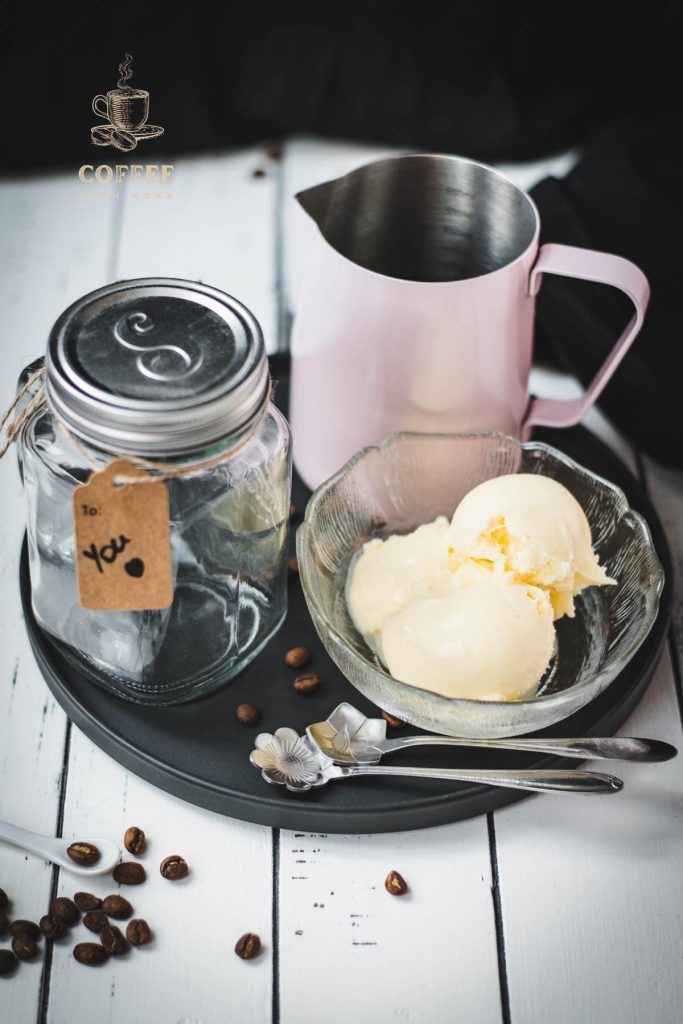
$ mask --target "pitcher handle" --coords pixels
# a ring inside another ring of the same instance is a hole
[[[631,300],[635,308],[634,314],[582,396],[576,399],[564,400],[537,398],[531,400],[523,426],[525,433],[533,426],[567,427],[578,423],[596,401],[624,357],[641,328],[649,300],[650,292],[648,281],[642,271],[631,261],[615,255],[577,247],[553,243],[544,245],[530,274],[528,293],[534,297],[540,289],[542,274],[549,273],[611,285],[623,291]]]

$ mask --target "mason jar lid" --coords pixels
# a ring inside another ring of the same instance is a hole
[[[79,299],[60,316],[50,333],[46,358],[46,396],[49,410],[80,438],[108,452],[162,457],[198,450],[247,429],[257,418],[269,395],[269,372],[261,328],[252,313],[232,296],[200,283],[169,278],[145,278],[112,283]]]

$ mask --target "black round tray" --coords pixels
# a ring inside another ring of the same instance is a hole
[[[252,822],[301,831],[363,833],[406,830],[437,825],[485,813],[524,797],[523,792],[478,785],[425,780],[371,778],[338,782],[303,795],[268,785],[248,760],[256,733],[288,725],[303,733],[307,724],[324,720],[337,704],[346,699],[371,716],[380,712],[348,683],[326,654],[312,626],[297,577],[291,579],[287,620],[277,635],[253,663],[215,695],[184,705],[157,709],[133,704],[111,695],[80,675],[39,627],[32,614],[27,552],[24,542],[20,570],[21,594],[28,633],[37,662],[54,696],[75,724],[94,742],[125,767],[160,788],[199,806]],[[539,432],[538,436],[566,452],[570,457],[622,487],[631,505],[646,517],[667,578],[656,623],[631,663],[599,698],[543,734],[559,736],[610,735],[620,727],[638,703],[654,672],[665,640],[671,609],[671,563],[665,537],[656,513],[633,476],[605,445],[582,427],[559,432]],[[498,768],[542,768],[574,766],[578,763],[538,754],[463,749],[455,754],[451,748],[418,748],[386,763]],[[283,665],[284,652],[296,645],[305,645],[312,653],[310,668],[323,676],[323,684],[311,695],[300,695],[291,688],[295,673]],[[235,708],[244,701],[260,706],[263,716],[257,727],[245,727],[236,720]],[[303,510],[308,496],[302,482],[294,480],[294,502]],[[284,385],[285,363],[273,369]]]

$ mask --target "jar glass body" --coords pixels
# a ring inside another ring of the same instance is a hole
[[[33,414],[21,433],[20,458],[28,507],[28,540],[33,610],[37,621],[78,668],[100,685],[133,701],[158,705],[180,703],[213,691],[242,669],[275,633],[285,617],[287,600],[286,555],[291,479],[290,434],[285,418],[272,404],[252,437],[231,456],[228,450],[240,441],[238,437],[173,460],[185,472],[164,481],[169,493],[171,549],[174,593],[172,605],[160,610],[115,612],[84,610],[79,603],[74,554],[72,490],[88,480],[93,468],[88,459],[103,467],[113,456],[81,443],[72,445],[44,405]],[[192,466],[218,455],[223,448],[227,456],[211,466],[192,471]]]

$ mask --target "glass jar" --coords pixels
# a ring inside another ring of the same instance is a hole
[[[286,610],[286,552],[291,480],[290,436],[286,420],[270,402],[270,383],[262,333],[254,317],[236,299],[203,285],[170,279],[143,279],[114,284],[85,296],[64,313],[51,332],[45,366],[45,403],[36,409],[20,433],[20,458],[28,507],[28,540],[33,611],[40,626],[57,641],[63,653],[95,682],[129,700],[158,705],[178,703],[209,693],[241,670],[281,626]],[[136,461],[136,455],[154,477],[157,462],[169,496],[173,597],[170,607],[143,611],[94,611],[81,608],[77,588],[72,490],[117,456]],[[181,475],[166,476],[163,468],[182,468]]]

